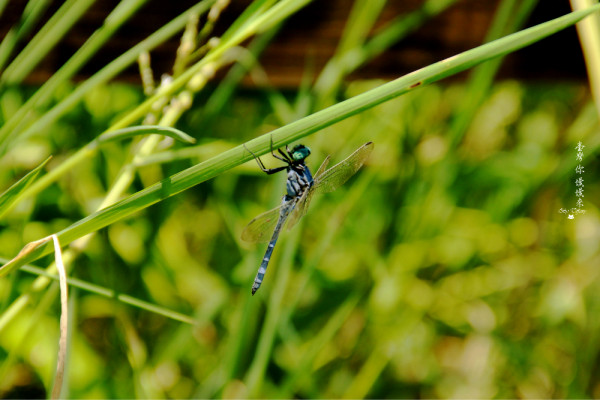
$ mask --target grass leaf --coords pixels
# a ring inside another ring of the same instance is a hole
[[[100,145],[108,142],[126,139],[139,135],[152,134],[157,134],[167,136],[182,142],[185,143],[192,144],[196,143],[196,139],[185,133],[175,128],[155,125],[141,125],[108,132],[99,136],[96,143]]]
[[[12,208],[13,205],[19,200],[20,196],[24,191],[37,177],[43,168],[48,162],[52,158],[50,156],[37,167],[22,178],[3,193],[0,197],[0,217],[1,217]]]
[[[197,321],[193,318],[184,314],[179,313],[170,309],[153,304],[128,295],[118,293],[114,290],[72,277],[67,279],[67,283],[71,286],[88,292],[105,297],[115,299],[125,304],[131,305],[177,321],[193,325],[197,324]],[[41,268],[30,265],[24,265],[22,268],[23,271],[55,280],[59,280],[58,276],[50,273]]]

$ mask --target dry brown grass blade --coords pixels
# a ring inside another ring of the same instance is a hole
[[[61,305],[60,330],[59,347],[57,361],[57,366],[51,398],[55,399],[59,398],[61,393],[64,379],[64,375],[67,346],[68,322],[68,307],[67,284],[67,280],[66,273],[62,258],[62,254],[60,244],[57,235],[54,234],[45,239],[52,239],[54,243],[55,257],[55,262],[59,277]]]

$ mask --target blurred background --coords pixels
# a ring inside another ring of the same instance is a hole
[[[285,175],[265,176],[254,163],[247,163],[98,231],[73,262],[69,275],[80,283],[70,286],[71,317],[65,397],[82,398],[585,398],[600,396],[600,277],[600,236],[597,108],[592,97],[576,29],[570,28],[507,56],[414,91],[342,121],[301,141],[313,150],[306,162],[314,172],[329,153],[337,163],[367,141],[376,143],[371,157],[355,177],[335,192],[315,198],[301,224],[281,236],[260,290],[252,297],[249,290],[267,245],[243,243],[240,233],[251,218],[278,205],[285,190]],[[199,141],[192,147],[165,142],[135,168],[135,176],[123,197],[262,134],[423,67],[489,41],[571,12],[569,1],[383,0],[313,1],[277,27],[243,43],[244,48],[197,92],[175,126]],[[36,289],[32,269],[16,271],[0,281],[0,394],[7,399],[48,397],[56,362],[59,316],[57,282]],[[51,171],[146,99],[137,64],[130,65],[107,84],[95,87],[50,124],[2,147],[0,182],[3,191],[52,154],[47,171]],[[24,200],[0,220],[0,256],[8,261],[26,244],[65,228],[94,212],[141,143],[111,143],[35,196]],[[0,109],[3,125],[82,45],[120,2],[90,1],[67,35],[20,80],[0,79]],[[193,0],[166,3],[152,0],[139,9],[94,56],[35,111],[42,116],[99,73],[103,67],[193,5]],[[150,52],[153,79],[172,73],[182,35],[177,34]],[[0,33],[6,40],[34,2],[6,1],[0,21]],[[252,2],[236,0],[226,4],[205,41],[222,35]],[[5,67],[64,3],[46,0],[36,22],[25,31]],[[582,212],[571,219],[559,211],[576,207],[575,180],[582,175],[585,183]],[[53,259],[47,256],[34,264],[45,269]],[[585,145],[582,162],[576,160],[578,143]],[[261,157],[269,168],[280,164],[269,156]],[[208,24],[204,16],[199,19],[198,31]],[[119,294],[144,302],[125,301]]]

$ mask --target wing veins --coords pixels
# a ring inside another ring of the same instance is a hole
[[[314,191],[320,193],[327,193],[335,190],[342,185],[360,169],[370,154],[373,149],[373,143],[371,142],[366,143],[345,159],[322,173],[315,178]]]
[[[260,214],[249,222],[244,229],[241,236],[242,240],[249,242],[268,242],[270,239],[280,216],[281,205],[273,209]]]

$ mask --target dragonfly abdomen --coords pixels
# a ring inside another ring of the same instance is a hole
[[[277,241],[277,236],[270,241],[267,249],[259,268],[252,287],[252,296],[259,289],[264,277],[269,262],[275,245]]]
[[[252,287],[252,296],[260,288],[269,262],[282,227],[290,213],[294,208],[298,198],[290,198],[286,195],[284,198],[278,221],[260,266],[259,268]]]

